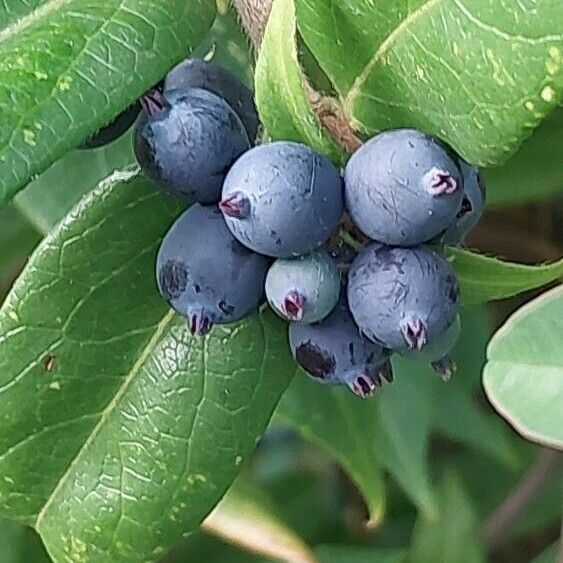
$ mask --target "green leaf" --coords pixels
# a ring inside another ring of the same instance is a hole
[[[305,90],[305,81],[297,57],[295,17],[294,0],[274,0],[257,63],[255,81],[256,101],[262,121],[269,136],[274,140],[288,140],[306,143],[314,149],[340,163],[343,157],[342,152],[323,128],[312,108]]]
[[[256,316],[236,326],[216,329],[207,339],[189,338],[183,321],[171,313],[156,291],[154,261],[160,239],[180,210],[177,204],[155,191],[136,169],[117,174],[85,197],[39,247],[0,311],[0,493],[2,514],[35,526],[54,560],[123,561],[152,560],[200,524],[236,476],[240,466],[263,431],[289,379],[287,370],[290,360],[283,331],[272,315]]]
[[[246,84],[251,86],[253,82],[253,56],[249,41],[241,26],[235,9],[229,4],[224,12],[219,12],[212,27],[206,37],[193,53],[194,57],[203,58],[226,68],[237,76]]]
[[[481,373],[486,359],[485,350],[492,332],[490,315],[485,307],[462,308],[461,315],[461,336],[451,355],[459,367],[452,382],[446,385],[435,377],[433,417],[433,426],[435,430],[453,440],[473,448],[497,459],[511,469],[518,465],[518,460],[510,439],[512,435],[503,422],[488,409],[483,408],[479,399],[484,398],[481,389],[475,397],[476,387],[480,385]]]
[[[409,2],[356,0],[347,2],[319,0],[298,0],[300,29],[305,40],[335,85],[342,98],[345,111],[355,128],[366,134],[393,127],[410,126],[431,132],[446,140],[471,163],[482,165],[498,165],[507,160],[530,133],[559,103],[563,86],[563,6],[559,0],[528,0],[507,3],[494,0],[420,0]]]
[[[409,559],[409,563],[482,563],[485,559],[478,541],[477,519],[468,497],[459,479],[455,474],[447,472],[439,489],[439,518],[433,521],[429,521],[422,516],[418,520],[413,534],[412,545]]]
[[[518,462],[516,458],[506,429],[495,416],[485,412],[477,401],[458,385],[452,384],[442,388],[437,397],[434,413],[434,426],[438,431],[452,439],[460,442],[497,459],[509,467],[515,467]],[[456,379],[464,378],[464,369],[455,374]]]
[[[41,232],[48,233],[70,210],[81,197],[114,171],[124,168],[135,161],[132,146],[132,136],[131,131],[107,146],[96,149],[71,151],[26,186],[15,198],[15,204]],[[193,56],[206,57],[210,52],[213,56],[213,62],[234,71],[246,82],[251,81],[250,51],[247,40],[242,31],[231,8],[224,14],[218,15],[213,26],[200,46],[194,51]]]
[[[131,134],[127,134],[105,147],[96,149],[71,151],[53,165],[16,195],[14,202],[18,208],[43,234],[47,234],[67,214],[83,195],[96,187],[98,183],[115,171],[122,169],[134,162]]]
[[[563,399],[563,350],[561,346],[561,337],[563,333],[563,285],[530,302],[512,316],[491,340],[487,353],[488,361],[484,369],[483,382],[488,398],[496,409],[518,431],[525,437],[554,448],[563,449],[563,412],[560,407]]]
[[[448,259],[454,267],[460,280],[462,301],[465,305],[473,305],[515,296],[526,291],[538,288],[553,282],[563,277],[563,259],[551,264],[533,266],[513,263],[455,248],[446,248],[446,254]]]
[[[393,476],[421,511],[429,518],[434,518],[436,514],[436,507],[434,495],[430,482],[427,455],[427,448],[432,420],[432,407],[434,398],[432,380],[427,374],[428,368],[422,364],[417,364],[396,356],[392,361],[396,377],[394,383],[383,388],[379,402],[379,422],[381,441],[379,445],[379,453],[382,463]]]
[[[49,563],[50,561],[37,534],[30,528],[17,523],[5,520],[0,520],[0,560],[4,563]]]
[[[194,48],[208,30],[215,14],[215,3],[208,0],[37,0],[31,2],[14,0],[0,8],[0,116],[2,123],[0,138],[0,202],[10,198],[35,175],[40,173],[61,156],[109,121],[160,79],[169,68]]]
[[[536,201],[561,194],[563,190],[563,160],[561,154],[563,143],[563,108],[559,107],[534,131],[530,138],[525,141],[521,148],[503,167],[482,169],[487,187],[487,206],[492,207],[498,207],[512,205],[519,205],[531,201]]]
[[[256,555],[284,561],[298,561],[302,563],[316,563],[316,558],[310,549],[300,537],[279,517],[273,504],[264,491],[251,482],[243,475],[237,479],[217,506],[205,520],[202,525],[203,530]]]
[[[385,494],[382,470],[378,452],[379,444],[376,402],[358,399],[347,390],[322,386],[308,378],[303,372],[299,371],[283,397],[276,412],[277,417],[300,433],[307,439],[322,446],[341,464],[361,491],[368,507],[370,525],[375,526],[381,522],[385,508]]]
[[[426,460],[426,446],[430,430],[432,395],[431,379],[419,374],[425,367],[396,359],[395,364],[396,382],[385,387],[376,398],[365,400],[358,399],[346,389],[320,386],[302,374],[298,374],[284,396],[276,412],[280,419],[297,430],[306,438],[321,445],[340,463],[360,489],[367,502],[371,526],[377,526],[383,518],[385,506],[385,494],[381,471],[382,466],[395,478],[420,509],[432,516],[435,509]]]
[[[559,542],[556,542],[543,551],[540,555],[533,559],[532,563],[557,563],[557,556],[560,551],[561,546],[560,546]]]
[[[0,207],[0,223],[1,227],[0,236],[0,304],[3,300],[5,295],[17,276],[29,254],[40,240],[40,236],[33,228],[11,205]]]
[[[380,549],[356,547],[341,545],[324,545],[316,547],[315,552],[318,557],[320,563],[404,563],[407,554],[406,550],[398,549]]]

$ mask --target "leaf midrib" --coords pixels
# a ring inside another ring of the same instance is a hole
[[[448,0],[429,0],[412,12],[381,42],[376,52],[366,64],[355,80],[344,101],[344,107],[348,108],[352,106],[356,97],[358,96],[364,83],[375,65],[381,60],[383,56],[396,41],[399,37],[403,35],[411,24],[422,16],[435,5]]]
[[[0,43],[1,43],[20,33],[27,28],[32,26],[35,22],[40,20],[51,13],[64,6],[73,2],[75,0],[49,0],[40,6],[34,9],[25,15],[9,24],[0,31]]]
[[[166,330],[170,325],[175,317],[175,312],[170,310],[163,318],[156,328],[153,335],[141,352],[138,359],[124,379],[122,384],[115,394],[113,398],[102,412],[99,420],[86,439],[82,447],[75,456],[51,493],[36,518],[34,527],[38,529],[42,520],[47,513],[49,507],[62,489],[69,478],[72,474],[74,469],[85,455],[110,416],[114,411],[120,400],[125,394],[162,338]]]

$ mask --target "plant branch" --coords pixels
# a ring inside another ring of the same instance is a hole
[[[354,152],[361,144],[361,140],[356,136],[354,131],[337,101],[332,98],[328,98],[321,95],[306,81],[305,88],[312,107],[322,124],[328,131],[333,139],[348,152]],[[239,15],[243,26],[249,37],[255,50],[259,51],[269,15],[271,10],[273,0],[231,0]]]
[[[552,450],[544,449],[516,487],[505,500],[491,515],[484,524],[482,532],[485,543],[490,549],[494,549],[504,542],[510,529],[517,519],[522,515],[533,500],[546,486],[559,468],[563,457],[560,453]]]
[[[258,52],[260,47],[271,8],[274,0],[231,0],[240,17],[242,24],[256,51]]]

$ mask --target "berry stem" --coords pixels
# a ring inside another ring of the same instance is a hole
[[[362,244],[353,237],[349,232],[344,229],[340,229],[339,236],[342,241],[349,246],[355,250],[359,251],[363,248]]]
[[[320,121],[330,134],[333,139],[347,152],[352,153],[363,143],[356,135],[351,125],[345,116],[342,107],[336,99],[322,96],[304,79],[304,85],[311,105]],[[233,4],[239,15],[243,26],[252,42],[254,49],[258,52],[260,48],[273,0],[233,0]]]

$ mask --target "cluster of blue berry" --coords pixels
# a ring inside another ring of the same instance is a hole
[[[362,398],[371,395],[384,381],[394,379],[390,359],[393,352],[430,363],[446,379],[455,369],[449,354],[459,337],[459,284],[451,264],[427,243],[458,245],[479,220],[486,196],[478,171],[433,137],[414,129],[389,130],[369,140],[350,158],[342,175],[329,160],[302,143],[276,142],[253,146],[260,126],[251,91],[226,70],[201,60],[186,60],[170,72],[162,88],[152,91],[142,99],[143,113],[135,128],[134,147],[140,166],[158,187],[193,204],[175,223],[162,241],[157,260],[157,282],[163,298],[186,319],[191,333],[204,336],[214,325],[232,323],[258,310],[265,296],[276,313],[289,322],[289,339],[294,356],[303,369],[319,382],[345,385]],[[338,230],[349,222],[366,245],[360,252],[343,252]]]

